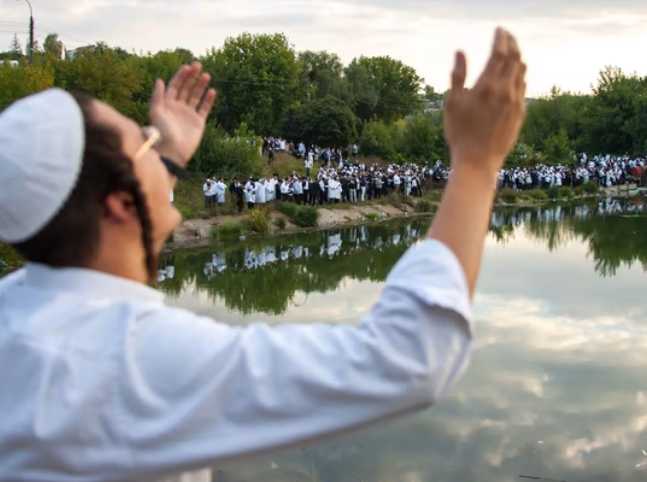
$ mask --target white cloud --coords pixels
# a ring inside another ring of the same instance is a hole
[[[614,3],[613,10],[602,0],[587,2],[541,2],[537,0],[484,2],[469,0],[430,2],[426,0],[403,0],[396,2],[384,0],[279,0],[268,3],[257,0],[125,0],[109,1],[33,0],[38,35],[42,38],[50,31],[57,31],[68,45],[75,46],[99,40],[138,51],[150,51],[181,46],[200,54],[210,47],[221,45],[225,38],[247,30],[258,33],[285,32],[297,49],[333,50],[346,62],[359,55],[391,55],[415,67],[428,82],[440,89],[446,88],[454,49],[462,48],[468,53],[472,82],[485,61],[493,29],[499,21],[512,29],[518,36],[529,65],[529,89],[531,93],[547,92],[553,83],[568,89],[585,91],[605,64],[619,65],[629,72],[647,73],[636,46],[647,43],[647,9],[643,1],[629,0]],[[3,17],[0,26],[0,42],[9,45],[12,35],[10,28],[26,32],[28,7],[9,0],[3,0]]]

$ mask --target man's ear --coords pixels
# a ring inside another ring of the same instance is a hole
[[[133,197],[131,194],[123,192],[111,193],[106,199],[105,204],[106,217],[108,217],[116,223],[127,223],[138,219]]]

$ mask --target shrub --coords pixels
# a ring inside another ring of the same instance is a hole
[[[317,227],[319,216],[319,211],[317,207],[305,205],[298,205],[291,203],[282,203],[280,206],[280,211],[286,214],[293,224],[300,227]]]
[[[421,213],[430,213],[432,212],[434,207],[430,200],[423,199],[419,201],[418,201],[416,205],[415,206],[416,212]]]
[[[379,214],[375,213],[365,213],[365,216],[368,220],[375,221],[379,220],[380,217]]]
[[[538,189],[534,189],[532,190],[531,190],[526,193],[529,198],[537,201],[541,201],[548,200],[548,196],[546,192],[542,190]]]
[[[269,216],[268,212],[264,209],[256,207],[257,208],[252,209],[245,219],[245,224],[248,229],[256,233],[261,234],[266,234],[269,229]]]
[[[557,199],[561,197],[560,194],[560,190],[558,187],[554,186],[549,188],[546,192],[549,199]]]
[[[561,186],[558,190],[559,194],[561,198],[566,198],[571,199],[575,197],[575,194],[573,190],[569,187],[565,186]]]
[[[517,202],[518,198],[518,193],[514,190],[510,188],[505,188],[501,190],[499,195],[501,200],[502,200],[507,203],[513,203]]]
[[[596,182],[592,181],[582,186],[584,192],[588,194],[595,194],[599,192],[599,186]]]
[[[584,187],[581,185],[580,185],[573,188],[573,192],[575,196],[582,196],[584,193]]]
[[[222,239],[232,239],[240,237],[243,231],[243,227],[238,223],[230,221],[226,221],[220,225],[213,228],[211,232],[211,236],[213,240]]]

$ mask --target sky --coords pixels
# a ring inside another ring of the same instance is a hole
[[[643,53],[647,44],[647,3],[643,0],[567,0],[189,0],[32,0],[37,39],[42,41],[48,33],[57,32],[69,49],[101,41],[130,50],[148,52],[180,46],[201,54],[211,47],[220,47],[225,39],[243,32],[260,33],[284,32],[297,50],[326,50],[338,54],[345,64],[360,55],[371,56],[388,55],[414,67],[427,83],[442,91],[448,86],[454,51],[461,48],[468,55],[469,83],[474,83],[487,57],[494,29],[498,24],[509,29],[517,36],[528,66],[528,91],[531,96],[545,94],[554,84],[565,90],[588,92],[600,69],[607,65],[619,66],[626,72],[647,75],[647,65]],[[25,0],[0,0],[0,46],[8,48],[15,31],[26,45],[29,9]]]

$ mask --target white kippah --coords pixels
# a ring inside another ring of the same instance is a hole
[[[83,114],[74,98],[68,93],[58,89],[52,89],[31,96],[16,102],[0,114],[0,238],[10,243],[26,241],[43,229],[56,215],[69,197],[74,188],[81,169],[85,144],[85,138]]]

